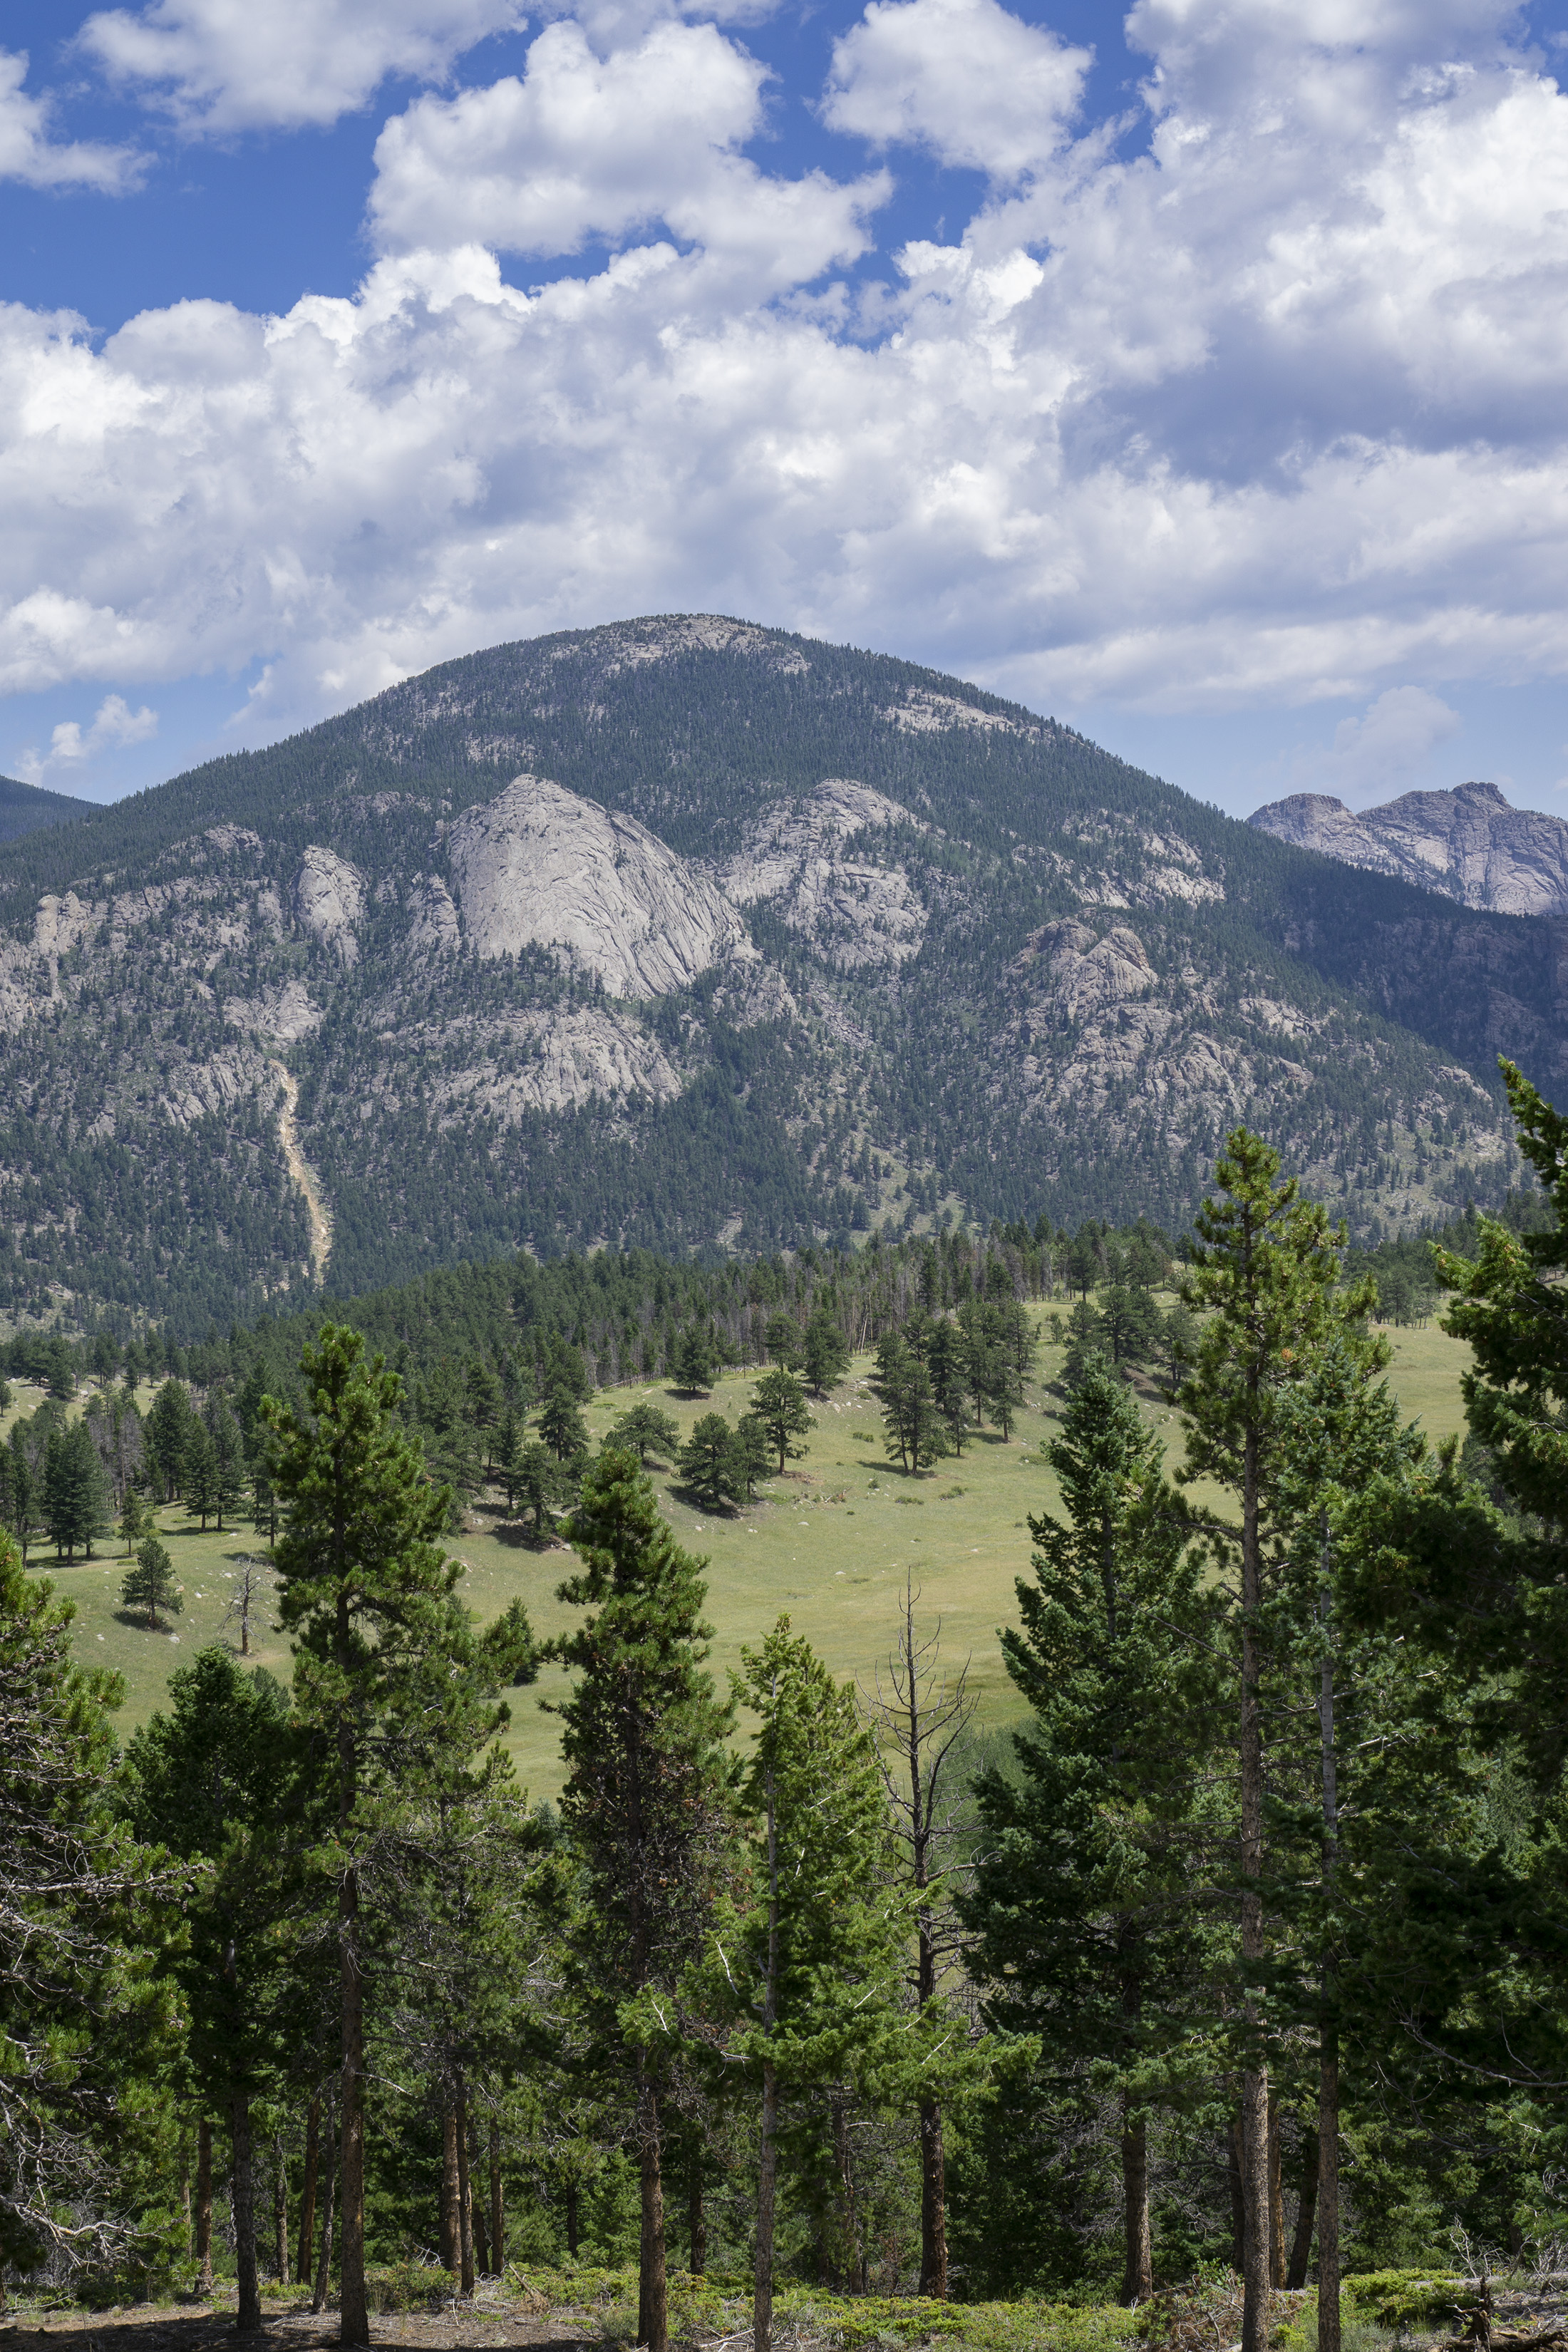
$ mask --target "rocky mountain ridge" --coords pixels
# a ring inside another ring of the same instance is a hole
[[[1391,877],[1324,863],[1130,769],[1069,730],[913,666],[709,616],[672,615],[496,648],[419,677],[271,751],[216,762],[74,825],[0,848],[0,1055],[10,1117],[0,1137],[0,1310],[163,1318],[184,1332],[309,1289],[327,1219],[330,1286],[342,1294],[462,1257],[616,1244],[765,1251],[953,1217],[1186,1216],[1228,1125],[1250,1118],[1367,1234],[1500,1191],[1518,1174],[1496,1087],[1495,1053],[1518,1053],[1547,1088],[1568,1076],[1568,955],[1555,926],[1479,913]],[[313,1171],[315,1223],[295,1163]]]
[[[1259,809],[1247,820],[1251,826],[1294,845],[1363,868],[1398,877],[1478,908],[1510,914],[1553,915],[1568,910],[1568,824],[1546,813],[1513,807],[1494,782],[1469,782],[1448,791],[1411,792],[1388,803],[1356,813],[1335,797],[1300,793]]]

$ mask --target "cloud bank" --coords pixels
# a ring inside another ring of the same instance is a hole
[[[735,32],[663,8],[544,26],[519,74],[413,102],[383,128],[366,215],[378,255],[353,299],[303,299],[277,319],[195,300],[136,318],[99,347],[72,317],[0,310],[0,690],[153,681],[267,661],[249,727],[274,731],[479,643],[636,611],[714,607],[936,657],[1054,708],[1101,697],[1166,710],[1383,695],[1417,680],[1562,677],[1568,548],[1568,100],[1488,0],[1140,0],[1128,23],[1148,65],[1136,121],[1117,137],[1082,114],[1086,57],[989,0],[876,0],[837,45],[819,107],[843,169],[772,169],[768,78]],[[437,78],[459,46],[502,19],[500,0],[353,10],[342,5],[233,12],[211,0],[93,18],[95,53],[195,127],[326,120],[394,70]],[[970,217],[949,236],[873,256],[879,210],[917,152],[984,175]],[[1395,701],[1343,748],[1347,771],[1436,714]]]

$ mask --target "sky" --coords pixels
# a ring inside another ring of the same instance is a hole
[[[504,640],[655,611],[719,611],[928,662],[1067,720],[1129,759],[1237,814],[1300,790],[1368,806],[1405,790],[1491,778],[1515,801],[1568,816],[1568,0],[1137,0],[1130,12],[1092,0],[167,0],[104,8],[11,0],[0,19],[0,772],[105,801],[234,747],[273,741],[435,662]]]

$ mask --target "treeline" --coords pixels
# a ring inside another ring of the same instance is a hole
[[[520,1604],[484,1628],[458,1602],[446,1517],[395,1375],[333,1325],[308,1347],[289,1396],[209,1383],[201,1411],[169,1381],[144,1420],[104,1397],[79,1421],[104,1469],[118,1444],[129,1495],[196,1475],[227,1412],[272,1495],[269,1603],[294,1649],[290,1689],[211,1647],[174,1675],[169,1708],[116,1753],[110,1680],[72,1662],[68,1616],[8,1548],[0,1562],[0,1768],[13,1833],[3,1854],[7,2100],[0,2227],[15,2274],[96,2283],[184,2274],[211,2283],[225,2187],[243,2327],[257,2324],[263,2270],[340,2299],[345,2341],[368,2341],[371,2263],[428,2258],[467,2290],[508,2262],[637,2261],[640,2342],[664,2347],[668,2267],[752,2276],[757,2352],[767,2352],[775,2279],[958,2296],[1068,2289],[1133,2299],[1216,2262],[1242,2272],[1248,2352],[1263,2352],[1270,2289],[1317,2273],[1321,2342],[1333,2342],[1340,2272],[1557,2240],[1568,2038],[1563,1973],[1568,1489],[1558,1435],[1568,1395],[1554,1298],[1568,1265],[1568,1125],[1510,1073],[1522,1146],[1550,1200],[1550,1224],[1476,1221],[1473,1257],[1442,1255],[1450,1326],[1475,1351],[1468,1413],[1490,1487],[1401,1420],[1367,1281],[1256,1136],[1231,1136],[1181,1277],[1195,1333],[1177,1387],[1181,1450],[1170,1463],[1107,1350],[1084,1342],[1049,1452],[1062,1505],[1029,1523],[1035,1550],[1002,1651],[1022,1714],[1011,1740],[978,1737],[969,1677],[911,1591],[880,1677],[857,1693],[781,1620],[722,1693],[707,1670],[702,1566],[678,1545],[638,1465],[640,1401],[591,1460],[570,1429],[584,1360],[558,1332],[530,1409],[573,1467],[566,1633],[540,1645]],[[889,1448],[912,1478],[1027,1376],[1026,1328],[1005,1270],[1058,1244],[1003,1236],[884,1267],[867,1295]],[[773,1307],[751,1408],[783,1460],[809,1386],[837,1378],[847,1337],[823,1296]],[[549,1659],[567,1670],[560,1811],[531,1810],[496,1744],[507,1699]],[[695,1385],[720,1316],[680,1319],[676,1375]],[[1110,1269],[1087,1249],[1071,1276],[1083,1306]]]

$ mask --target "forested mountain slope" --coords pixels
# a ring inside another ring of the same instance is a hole
[[[719,619],[674,615],[502,646],[438,667],[271,750],[221,760],[126,802],[0,849],[0,1012],[8,1125],[0,1140],[0,1307],[153,1314],[186,1335],[310,1285],[301,1154],[331,1221],[330,1286],[342,1296],[460,1258],[595,1244],[761,1251],[961,1206],[976,1217],[1184,1216],[1236,1118],[1255,1119],[1364,1233],[1505,1188],[1518,1168],[1500,1115],[1495,1054],[1514,1053],[1550,1093],[1568,1060],[1568,977],[1560,927],[1479,911],[1272,840],[1110,757],[1068,729],[913,665]]]
[[[42,827],[68,823],[88,814],[95,804],[6,777],[0,777],[0,841],[8,841]]]

